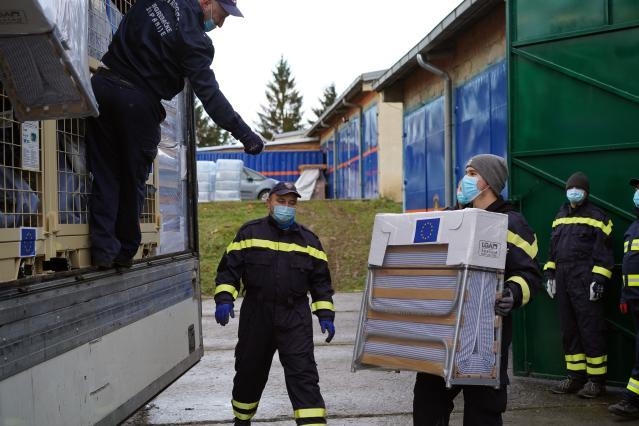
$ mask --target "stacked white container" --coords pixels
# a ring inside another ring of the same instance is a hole
[[[214,200],[214,195],[216,176],[216,163],[213,161],[197,161],[198,198],[198,202],[208,202]]]
[[[238,201],[241,199],[240,194],[241,175],[244,165],[242,160],[225,159],[221,159],[217,161],[214,196],[214,201]]]

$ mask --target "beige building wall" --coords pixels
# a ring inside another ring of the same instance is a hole
[[[505,6],[503,4],[458,34],[455,38],[449,51],[445,50],[432,55],[429,62],[448,73],[453,83],[453,87],[459,86],[491,65],[504,59],[506,51]],[[403,87],[404,93],[404,105],[406,109],[410,110],[428,102],[433,99],[443,95],[444,87],[442,79],[419,67],[414,72],[408,76]]]
[[[378,102],[378,185],[380,197],[389,199],[399,202],[403,202],[403,150],[402,146],[403,124],[403,110],[402,103],[398,102]]]

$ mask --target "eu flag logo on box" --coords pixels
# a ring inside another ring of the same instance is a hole
[[[422,219],[416,221],[416,227],[414,237],[414,243],[434,242],[437,241],[438,233],[440,222],[440,218],[432,218],[430,219]]]

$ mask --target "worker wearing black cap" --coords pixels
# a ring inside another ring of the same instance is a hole
[[[417,373],[414,389],[413,412],[413,425],[418,426],[431,426],[448,425],[450,414],[454,407],[454,399],[462,390],[464,394],[464,425],[491,426],[502,425],[502,413],[506,410],[508,378],[507,374],[509,349],[512,339],[512,310],[526,305],[538,291],[542,291],[542,278],[537,258],[537,238],[524,217],[516,211],[513,205],[503,199],[501,193],[507,181],[508,171],[506,160],[502,157],[490,154],[481,154],[473,157],[466,163],[465,174],[461,182],[457,197],[460,208],[465,206],[508,215],[507,254],[504,275],[504,291],[498,297],[495,304],[495,314],[503,317],[503,324],[501,340],[500,379],[500,387],[496,389],[490,386],[464,386],[456,385],[448,390],[442,377],[426,373]]]
[[[293,406],[297,425],[326,424],[326,409],[318,386],[319,378],[315,361],[311,312],[317,315],[322,332],[329,332],[326,342],[330,342],[335,333],[334,320],[333,292],[326,254],[317,236],[295,220],[295,209],[300,195],[292,182],[279,182],[272,189],[266,202],[269,216],[248,222],[242,226],[220,261],[215,282],[216,321],[224,327],[233,316],[233,303],[240,292],[240,280],[244,286],[244,299],[241,307],[237,346],[235,352],[235,375],[232,396],[232,404],[236,425],[249,425],[257,410],[261,395],[267,381],[274,353],[277,349],[284,371],[287,390]],[[307,294],[310,290],[312,301],[310,309]]]
[[[576,172],[568,178],[565,185],[568,202],[561,207],[553,222],[548,262],[543,266],[546,279],[546,289],[550,297],[557,299],[562,340],[568,377],[550,390],[555,394],[577,393],[582,398],[594,398],[605,393],[607,366],[607,356],[605,340],[605,323],[602,298],[606,282],[611,278],[614,262],[611,236],[613,223],[604,212],[588,201],[590,189],[588,177],[583,172]]]
[[[633,202],[637,218],[625,232],[624,237],[622,268],[623,285],[619,307],[622,314],[631,313],[636,330],[639,330],[639,178],[632,178],[629,183],[633,188]],[[635,333],[635,362],[626,388],[623,393],[621,401],[608,407],[611,413],[628,418],[639,418],[639,334]]]
[[[86,140],[88,165],[93,177],[90,204],[90,229],[92,264],[99,268],[130,267],[141,241],[139,218],[146,191],[146,181],[157,153],[160,140],[160,125],[166,114],[161,101],[172,99],[185,88],[185,79],[202,103],[204,109],[214,122],[229,132],[244,145],[245,152],[256,155],[262,151],[264,144],[262,137],[253,131],[233,108],[222,92],[211,68],[214,52],[213,44],[206,32],[222,26],[228,15],[242,17],[235,0],[137,0],[124,16],[92,80],[92,87],[99,105],[99,116],[87,120]]]

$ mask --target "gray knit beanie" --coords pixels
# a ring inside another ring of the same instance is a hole
[[[473,157],[466,163],[466,167],[472,166],[476,171],[486,182],[496,194],[500,194],[504,188],[508,176],[508,172],[506,160],[502,157],[491,154],[481,154]]]

